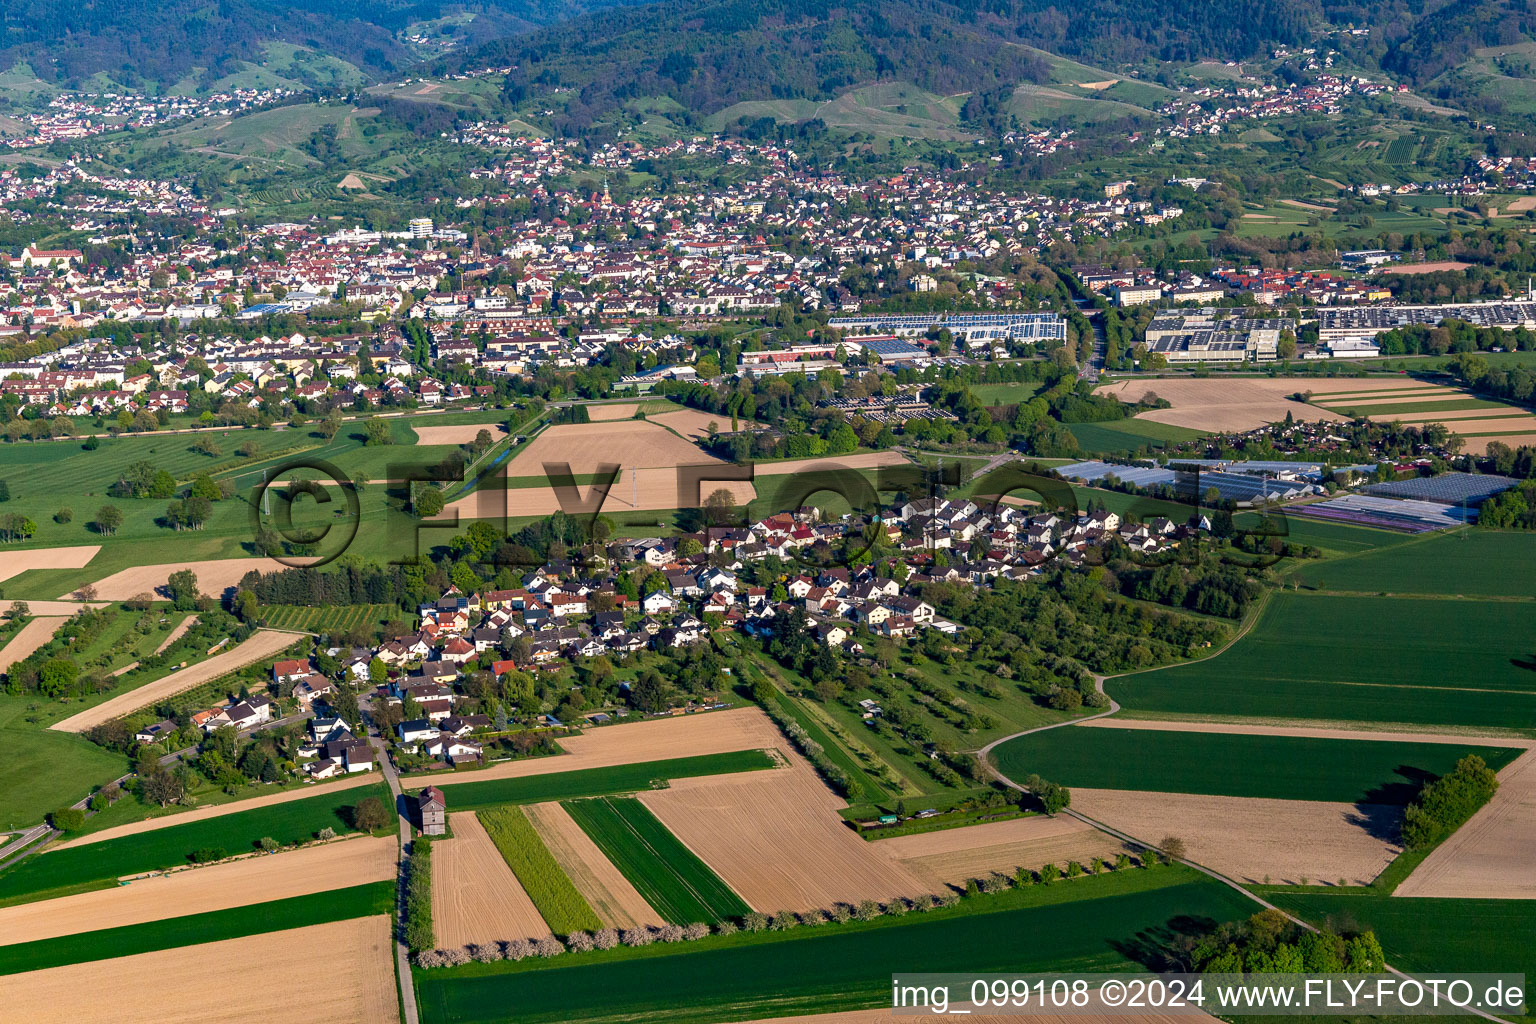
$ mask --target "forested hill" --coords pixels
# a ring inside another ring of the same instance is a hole
[[[1389,61],[1411,78],[1438,73],[1429,55],[1445,44],[1465,54],[1493,31],[1456,12],[1463,8],[1525,7],[1519,0],[1481,0],[1443,4],[1433,0],[1231,0],[1219,4],[1196,0],[1098,0],[1088,5],[1049,0],[669,0],[643,6],[606,9],[493,45],[468,58],[519,64],[508,84],[508,99],[516,102],[557,85],[581,90],[568,112],[570,123],[581,124],[628,100],[664,95],[697,113],[709,113],[745,99],[827,99],[846,86],[886,79],[909,81],[936,93],[979,92],[1041,79],[1047,70],[1035,48],[1111,69],[1154,61],[1233,60],[1265,56],[1275,47],[1309,45],[1342,28],[1364,26],[1363,36],[1329,36],[1369,68]],[[1515,27],[1496,30],[1499,37],[1525,32],[1523,21],[1506,22]]]
[[[203,81],[215,81],[238,70],[242,61],[259,61],[268,42],[287,42],[348,61],[372,76],[384,75],[414,65],[418,59],[401,42],[400,33],[412,25],[454,14],[474,14],[468,37],[477,43],[559,21],[615,0],[223,0],[116,0],[92,3],[75,0],[5,0],[0,3],[0,71],[25,62],[43,81],[72,86],[100,72],[127,86],[174,84],[201,70]]]

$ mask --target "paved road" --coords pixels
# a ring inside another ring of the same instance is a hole
[[[400,988],[400,996],[405,1024],[420,1024],[409,960],[409,951],[404,934],[407,859],[412,841],[412,826],[407,816],[397,772],[389,758],[387,746],[379,734],[366,710],[362,710],[369,734],[368,739],[376,754],[399,816],[399,856],[397,880],[397,916],[402,925],[396,932],[395,939],[396,970]],[[358,701],[360,709],[365,708],[361,695]]]

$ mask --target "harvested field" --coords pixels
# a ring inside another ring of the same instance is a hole
[[[1255,429],[1284,419],[1288,411],[1298,419],[1344,420],[1340,414],[1308,407],[1285,397],[1291,394],[1331,382],[1249,378],[1229,379],[1169,379],[1128,381],[1107,385],[1098,392],[1114,395],[1128,402],[1135,402],[1151,392],[1171,402],[1173,407],[1141,413],[1138,418],[1197,430],[1230,431]]]
[[[1536,753],[1528,752],[1499,773],[1500,787],[1491,800],[1426,859],[1395,891],[1394,896],[1517,899],[1536,899],[1536,861],[1532,857],[1532,837],[1536,835]]]
[[[100,549],[99,545],[75,546],[8,551],[0,566],[0,582],[34,569],[77,569],[86,567]]]
[[[561,508],[554,489],[545,481],[544,463],[566,463],[577,476],[595,473],[601,464],[618,464],[622,471],[604,503],[609,510],[673,509],[679,506],[677,466],[726,465],[659,425],[638,421],[554,425],[540,434],[512,459],[505,472],[509,478],[539,478],[539,485],[506,490],[504,512],[501,493],[483,490],[453,503],[448,508],[465,517],[545,515]],[[730,486],[739,504],[750,500],[755,495],[748,483]],[[706,483],[700,488],[706,494],[715,488]],[[590,485],[582,485],[583,495],[590,493]]]
[[[761,710],[754,706],[586,729],[580,736],[555,740],[566,750],[568,755],[509,761],[486,769],[401,782],[406,789],[418,789],[429,784],[437,786],[574,771],[584,769],[670,759],[681,756],[694,756],[786,746],[782,733]]]
[[[449,814],[453,838],[435,841],[432,852],[432,913],[437,942],[446,947],[511,939],[543,937],[551,932],[473,811]]]
[[[505,425],[500,423],[471,423],[436,426],[421,426],[412,428],[417,435],[419,445],[454,445],[469,444],[475,441],[481,429],[488,431],[494,441],[499,441],[508,435]]]
[[[0,673],[7,672],[11,666],[29,656],[50,640],[57,629],[68,620],[68,616],[38,616],[29,620],[10,640],[0,651]]]
[[[117,572],[96,582],[97,598],[108,601],[126,600],[142,593],[155,593],[164,588],[170,575],[183,569],[190,569],[196,575],[201,593],[216,598],[221,597],[225,591],[236,586],[248,571],[273,572],[289,568],[283,562],[269,558],[239,558],[139,566]],[[75,595],[63,594],[59,600],[71,600]]]
[[[1493,409],[1451,410],[1443,412],[1414,412],[1394,416],[1392,420],[1406,424],[1441,422],[1454,429],[1464,427],[1479,429],[1476,423],[1484,421],[1498,423],[1506,423],[1514,419],[1518,428],[1520,421],[1530,415],[1522,410],[1511,407],[1507,412]]]
[[[524,811],[553,857],[606,926],[622,928],[645,924],[665,924],[662,918],[576,823],[558,802],[524,806]]]
[[[1536,432],[1508,434],[1501,431],[1496,435],[1487,434],[1472,436],[1463,436],[1464,444],[1464,451],[1472,453],[1485,453],[1489,444],[1497,442],[1513,448],[1536,445]]]
[[[194,614],[188,616],[175,626],[161,643],[157,647],[154,653],[159,654],[165,651],[198,622],[199,616]]]
[[[675,781],[669,789],[639,794],[638,798],[676,836],[755,909],[769,913],[780,909],[805,910],[869,898],[881,900],[927,892],[932,886],[851,831],[836,812],[845,804],[822,783],[808,764],[795,756],[789,769],[720,778],[707,777]]]
[[[360,773],[322,785],[311,785],[266,796],[197,808],[187,811],[147,819],[105,829],[62,843],[50,843],[50,851],[88,845],[109,840],[273,805],[291,802],[330,793],[377,784],[378,780],[370,773]]]
[[[729,415],[710,414],[694,409],[680,409],[679,411],[647,415],[647,422],[659,424],[686,437],[694,439],[705,437],[709,434],[709,425],[714,422],[718,432],[728,432],[731,428],[731,421]],[[762,425],[751,421],[738,420],[738,427],[742,429],[761,429]]]
[[[290,633],[261,629],[243,642],[190,667],[178,671],[74,715],[49,727],[58,731],[84,732],[96,725],[113,720],[250,664],[269,658],[295,643],[298,638]]]
[[[608,422],[632,419],[639,408],[640,403],[635,402],[617,403],[593,404],[586,406],[589,419],[593,422]]]
[[[1277,725],[1251,724],[1237,721],[1207,722],[1185,720],[1141,719],[1114,716],[1077,723],[1076,728],[1102,728],[1159,731],[1230,734],[1417,743],[1440,743],[1458,745],[1467,744],[1476,732],[1446,733],[1395,731],[1377,731],[1354,728],[1332,728],[1321,726]],[[1496,739],[1500,746],[1527,748],[1536,746],[1536,740],[1500,736]]]
[[[1342,877],[1350,885],[1368,885],[1402,849],[1385,837],[1394,836],[1403,810],[1397,806],[1094,789],[1073,787],[1073,807],[1084,814],[1138,838],[1154,842],[1171,833],[1184,840],[1190,859],[1243,881],[1253,883],[1301,884],[1302,879],[1331,885]]]
[[[1467,270],[1473,265],[1459,261],[1451,260],[1408,264],[1389,264],[1382,267],[1378,272],[1384,274],[1416,274]]]
[[[141,879],[124,886],[0,909],[0,946],[255,904],[390,879],[397,873],[397,839],[363,836],[266,856],[259,856]]]
[[[1443,417],[1430,417],[1415,420],[1421,423],[1439,422],[1455,433],[1464,437],[1485,436],[1536,428],[1536,420],[1528,415],[1515,415],[1509,417],[1491,418],[1463,421],[1449,420]]]
[[[389,916],[381,915],[0,977],[0,1000],[11,1018],[38,1024],[68,1024],[101,1019],[110,1003],[110,1018],[119,1024],[246,1024],[258,1020],[266,1024],[310,1024],[318,1019],[341,1024],[377,1024],[398,1019],[398,1004]],[[237,965],[274,965],[289,963],[306,951],[323,951],[325,969],[283,972],[279,991],[267,984],[223,985],[214,997],[209,983]]]
[[[105,607],[111,602],[103,601],[84,602],[69,600],[27,600],[32,616],[71,616],[86,607],[97,608]]]
[[[1069,817],[1034,816],[876,841],[870,844],[925,880],[937,891],[947,884],[958,884],[996,872],[1012,875],[1020,867],[1035,869],[1052,862],[1063,868],[1072,859],[1087,867],[1095,856],[1108,860],[1125,850],[1125,845],[1088,824]]]
[[[1437,393],[1425,393],[1419,392],[1409,395],[1397,395],[1390,393],[1360,395],[1353,397],[1346,396],[1338,397],[1329,396],[1313,399],[1313,402],[1345,409],[1354,406],[1389,406],[1431,404],[1443,402],[1464,401],[1469,397],[1466,393],[1447,390]]]
[[[1280,203],[1291,207],[1319,212],[1331,213],[1335,211],[1335,207],[1293,199],[1281,199]]]
[[[836,468],[867,469],[888,465],[905,465],[909,461],[899,453],[887,450],[821,458],[763,463],[756,466],[757,476],[781,475]]]

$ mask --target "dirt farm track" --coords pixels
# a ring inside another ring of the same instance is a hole
[[[35,1024],[78,1024],[106,1019],[116,1024],[286,1024],[377,1024],[398,1019],[390,917],[381,915],[0,977],[0,1002],[7,1019]],[[234,970],[261,965],[293,965],[296,958],[319,956],[324,969],[304,970],[280,968],[280,979],[274,983],[218,984]],[[110,993],[110,1015],[102,1015],[104,993]]]

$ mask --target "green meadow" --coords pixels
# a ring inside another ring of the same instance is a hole
[[[655,945],[639,949],[416,973],[417,998],[426,1024],[490,1024],[515,1018],[522,1024],[579,1020],[619,1020],[640,1024],[741,1020],[890,1006],[891,972],[912,968],[927,972],[1144,971],[1178,937],[1248,916],[1255,905],[1231,889],[1178,866],[1151,871],[1129,870],[964,900],[956,907],[918,915],[784,932],[740,933],[682,945]]]
[[[117,878],[188,864],[195,850],[222,849],[229,855],[252,852],[260,839],[269,837],[282,844],[306,841],[325,828],[333,828],[338,834],[351,830],[345,811],[370,795],[392,803],[383,782],[373,786],[320,794],[314,797],[247,810],[99,842],[46,850],[0,871],[0,906],[111,886]]]
[[[699,858],[680,841],[639,801],[633,798],[606,798],[572,801],[563,805],[571,816],[656,911],[669,922],[679,924],[716,921],[744,915],[752,909]]]
[[[1536,643],[1529,604],[1515,601],[1393,598],[1283,591],[1273,594],[1253,628],[1225,652],[1207,660],[1111,679],[1106,689],[1130,711],[1191,716],[1233,716],[1291,720],[1302,719],[1536,730]]]
[[[1474,752],[1497,769],[1512,760],[1521,749],[1488,745],[1424,743],[1086,727],[1049,730],[1015,738],[995,749],[994,757],[1001,772],[1017,780],[1033,773],[1069,787],[1142,790],[1317,801],[1404,804],[1414,797],[1425,780],[1449,772],[1459,758]]]

